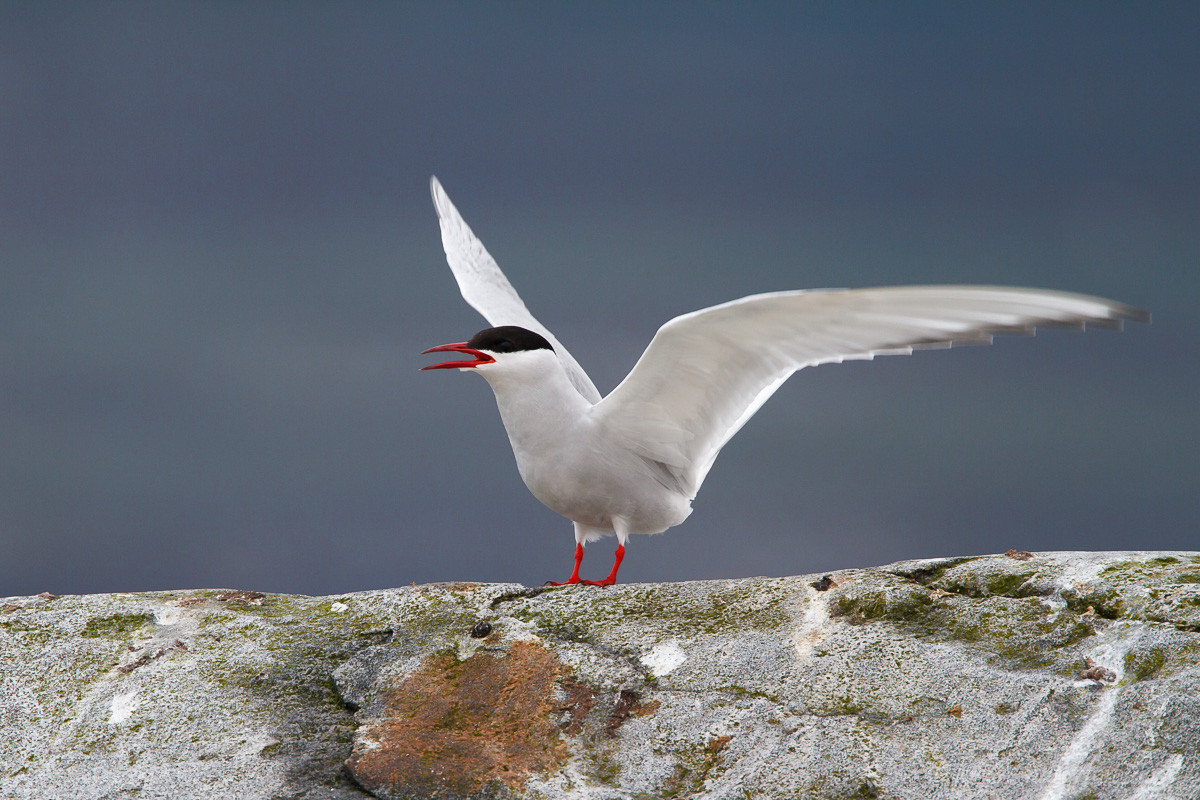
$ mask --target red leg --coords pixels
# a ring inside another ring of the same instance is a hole
[[[623,544],[619,544],[615,552],[614,564],[610,573],[605,579],[598,581],[583,581],[586,585],[607,586],[615,584],[618,570],[623,560],[625,548]],[[574,576],[577,580],[577,575]]]
[[[556,586],[571,585],[580,583],[579,571],[583,556],[584,548],[582,543],[578,543],[575,552],[574,569],[569,579],[564,582],[558,582],[548,581],[543,585]]]

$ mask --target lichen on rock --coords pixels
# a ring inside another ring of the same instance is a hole
[[[430,654],[416,668],[392,684],[382,687],[384,715],[361,726],[347,768],[357,783],[380,797],[470,797],[503,787],[521,788],[532,774],[554,771],[564,765],[568,755],[555,722],[554,681],[566,670],[551,652],[535,642],[519,641],[502,651],[477,650],[462,661],[452,649]]]
[[[1200,555],[1193,553],[1013,553],[1009,555],[926,560],[800,577],[549,589],[502,585],[450,583],[318,598],[226,590],[91,596],[5,598],[0,607],[0,796],[22,800],[48,797],[363,798],[794,798],[1042,798],[1200,797]]]

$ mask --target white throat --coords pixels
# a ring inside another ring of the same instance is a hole
[[[548,350],[533,350],[498,355],[497,362],[476,370],[490,383],[523,478],[534,466],[532,457],[536,456],[538,465],[554,464],[580,437],[590,422],[591,402],[585,399],[573,385],[553,352]]]

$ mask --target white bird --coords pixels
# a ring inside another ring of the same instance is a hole
[[[1120,327],[1123,319],[1150,321],[1147,312],[1107,299],[1057,291],[989,286],[918,286],[777,292],[753,295],[674,318],[661,327],[628,376],[603,399],[583,369],[548,329],[536,320],[434,177],[430,184],[447,259],[465,300],[494,325],[465,342],[440,345],[423,352],[455,352],[469,357],[423,367],[477,372],[490,383],[523,480],[537,500],[573,522],[576,542],[574,569],[566,584],[578,583],[584,543],[612,534],[619,540],[612,569],[605,579],[583,584],[613,585],[630,535],[659,533],[689,517],[692,502],[721,448],[792,373],[805,367],[963,343],[989,343],[994,333],[1032,332],[1036,326]]]

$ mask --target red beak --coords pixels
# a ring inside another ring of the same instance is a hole
[[[437,346],[426,350],[422,354],[437,352],[455,352],[473,356],[474,360],[451,361],[439,363],[422,367],[421,370],[466,368],[473,368],[490,363],[494,363],[495,359],[481,351],[468,347],[466,342],[459,342]]]

